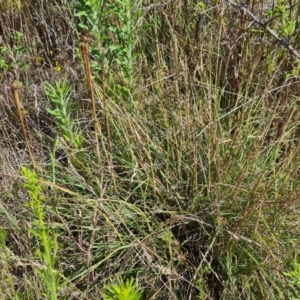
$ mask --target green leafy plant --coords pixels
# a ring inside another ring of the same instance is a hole
[[[99,32],[101,17],[101,8],[103,4],[103,0],[77,0],[73,6],[77,12],[76,16],[81,18],[82,21],[77,24],[78,28],[90,30],[93,34]]]
[[[196,284],[198,291],[197,300],[205,300],[207,295],[207,293],[204,281],[203,280],[199,278],[196,282]]]
[[[105,286],[106,291],[102,292],[102,296],[104,300],[140,300],[142,295],[140,290],[134,282],[133,278],[128,279],[124,282],[122,278],[118,276],[118,281],[116,284],[112,284]]]
[[[54,86],[47,82],[45,84],[45,91],[49,101],[48,104],[47,110],[52,117],[57,121],[57,124],[62,133],[64,140],[76,149],[80,149],[82,145],[82,139],[80,134],[74,132],[74,122],[71,116],[72,114],[71,99],[72,87],[68,85],[66,80],[60,81],[59,79]]]
[[[112,13],[118,16],[121,25],[119,27],[115,25],[111,24],[108,29],[115,34],[119,43],[117,44],[111,44],[109,48],[114,54],[114,59],[120,66],[124,73],[124,77],[127,83],[131,83],[133,79],[133,71],[134,55],[133,50],[135,45],[135,41],[134,34],[138,28],[139,24],[140,12],[139,14],[137,8],[140,7],[141,1],[136,1],[134,4],[133,1],[127,0],[116,0],[117,3],[111,2],[109,6]]]
[[[8,59],[8,56],[9,52],[7,47],[5,46],[0,46],[0,55],[1,53],[0,62],[0,69],[4,71],[7,71],[11,69],[11,63],[12,65],[11,59]]]
[[[294,32],[296,24],[297,24],[297,17],[291,17],[291,13],[293,13],[292,9],[287,9],[286,2],[285,0],[278,0],[280,1],[276,1],[274,8],[270,9],[267,10],[267,16],[277,21],[277,23],[274,28],[283,38],[287,38]]]
[[[299,300],[300,298],[300,265],[297,260],[297,256],[295,256],[293,263],[293,270],[289,272],[284,272],[284,274],[290,281],[294,289],[295,293],[296,295],[297,293],[298,298],[296,298],[292,297],[293,300]]]
[[[4,71],[7,71],[9,68],[9,66],[6,61],[2,58],[0,58],[0,69]]]
[[[56,236],[45,222],[45,209],[43,206],[44,198],[42,194],[42,185],[38,181],[37,173],[25,167],[21,167],[21,172],[27,181],[24,185],[30,196],[30,200],[27,205],[37,218],[33,223],[33,227],[29,230],[40,242],[41,246],[36,249],[36,254],[44,266],[40,269],[36,269],[45,289],[44,294],[45,299],[56,300],[60,284],[60,271],[55,268],[57,257],[57,245]]]
[[[134,52],[134,48],[137,41],[135,36],[140,27],[141,11],[138,9],[142,3],[141,1],[121,0],[112,1],[105,3],[101,0],[92,0],[88,1],[78,0],[74,6],[76,12],[76,16],[81,20],[78,24],[78,30],[88,29],[95,38],[99,44],[103,44],[102,53],[99,47],[91,47],[91,53],[101,67],[106,65],[109,69],[116,63],[122,69],[123,77],[127,85],[133,82],[134,76],[133,71],[134,61],[137,54]],[[98,68],[94,64],[94,68]]]

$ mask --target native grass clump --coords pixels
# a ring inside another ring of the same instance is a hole
[[[142,1],[138,0],[40,1],[27,0],[0,2],[1,21],[0,32],[0,84],[2,88],[0,112],[0,183],[2,192],[0,208],[1,227],[0,232],[0,289],[3,299],[282,299],[300,299],[299,266],[299,102],[299,28],[297,20],[300,8],[298,1],[250,1],[246,6],[234,1]]]

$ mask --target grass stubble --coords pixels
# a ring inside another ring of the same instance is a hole
[[[120,1],[76,2],[75,8],[61,1],[30,1],[1,2],[0,9],[7,18],[1,19],[1,97],[0,165],[2,194],[0,242],[1,252],[0,288],[3,299],[65,299],[100,299],[118,286],[128,287],[134,283],[144,299],[298,299],[300,295],[298,255],[299,250],[299,97],[298,62],[291,52],[242,10],[227,3],[192,1],[142,2]],[[260,1],[251,1],[248,9],[264,20],[271,18],[268,26],[282,36],[288,35],[290,44],[296,52],[299,41],[297,26],[285,32],[279,27],[297,15],[299,3],[287,10],[283,0],[274,7],[275,15],[262,9]],[[22,117],[26,120],[20,128],[20,109],[13,104],[10,86],[15,79],[24,84],[20,98],[26,112]],[[84,28],[90,31],[89,52],[81,59],[79,33]],[[20,168],[34,169],[36,187],[24,188]],[[38,214],[28,205],[41,198]],[[42,257],[50,258],[51,250],[55,259],[47,263]],[[37,66],[35,57],[43,57],[43,63]],[[62,72],[55,72],[58,62]],[[31,194],[37,188],[41,194]],[[46,292],[50,285],[51,297]],[[97,22],[101,16],[101,27]]]

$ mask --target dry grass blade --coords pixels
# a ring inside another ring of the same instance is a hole
[[[88,86],[89,92],[92,108],[92,114],[94,122],[95,143],[96,147],[96,151],[99,161],[100,165],[101,163],[101,157],[99,144],[98,133],[102,134],[101,133],[101,126],[97,116],[96,110],[96,106],[94,94],[93,84],[90,65],[89,59],[88,44],[88,33],[85,29],[82,33],[81,38],[81,48],[82,56],[84,64],[85,72]]]

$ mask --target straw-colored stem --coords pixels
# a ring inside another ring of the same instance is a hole
[[[99,159],[99,163],[101,161],[101,157],[100,153],[98,136],[98,132],[101,132],[101,129],[100,124],[97,117],[96,111],[96,107],[93,88],[92,81],[91,71],[90,66],[88,52],[88,44],[86,36],[82,35],[81,49],[82,53],[87,81],[89,92],[89,94],[92,106],[92,113],[94,121],[95,142],[97,155]]]
[[[34,160],[29,144],[29,142],[26,129],[24,120],[21,108],[20,100],[18,92],[18,85],[15,81],[12,85],[12,91],[16,106],[18,115],[20,122],[26,146],[32,163],[34,168],[36,168],[35,160]]]

